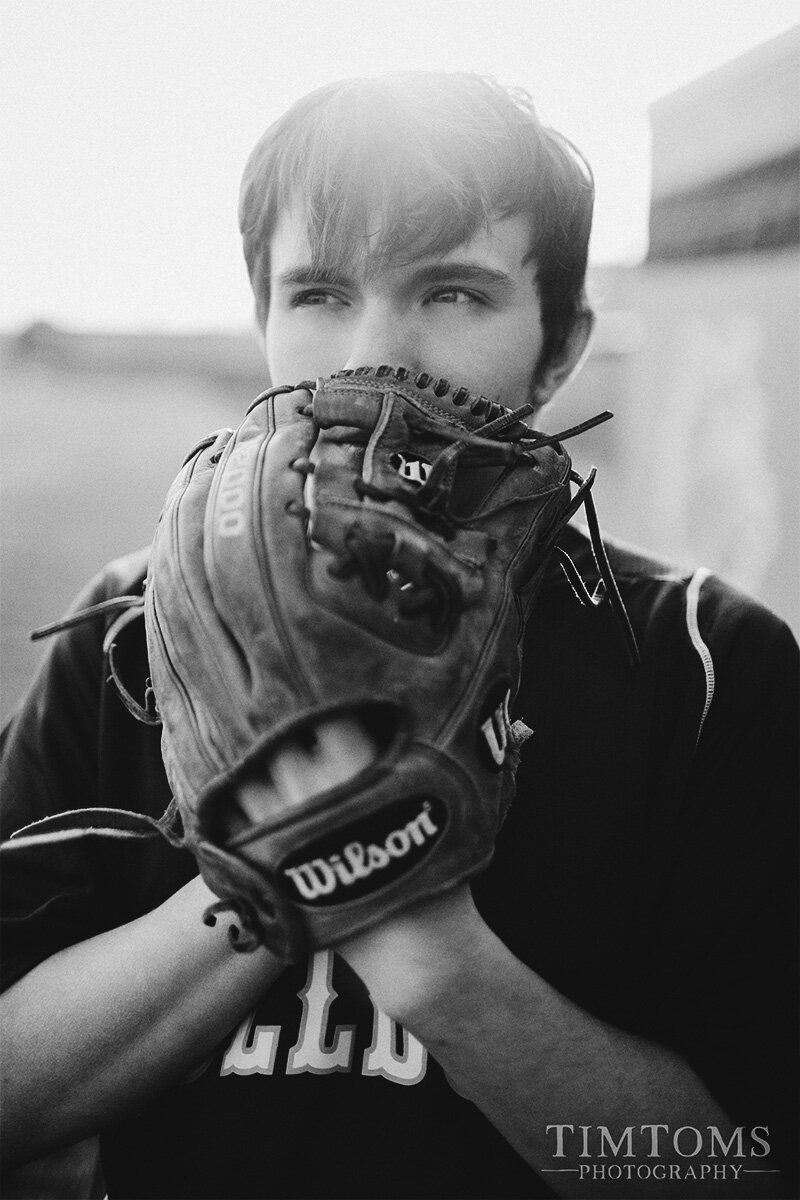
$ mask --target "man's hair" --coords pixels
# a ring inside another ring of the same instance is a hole
[[[494,219],[524,214],[530,221],[530,256],[536,264],[544,338],[539,370],[558,357],[579,314],[588,310],[584,288],[594,193],[592,172],[570,141],[542,124],[526,91],[504,88],[492,79],[469,73],[406,72],[328,83],[296,102],[260,139],[246,164],[240,196],[240,226],[259,321],[263,329],[269,307],[270,241],[280,213],[300,200],[306,210],[313,265],[342,270],[358,241],[372,235],[371,255],[376,268],[448,253]]]

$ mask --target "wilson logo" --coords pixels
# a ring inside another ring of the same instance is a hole
[[[287,860],[280,869],[292,894],[304,904],[322,906],[356,899],[386,885],[410,870],[428,855],[441,836],[447,822],[447,811],[442,801],[434,797],[417,798],[399,802],[390,808],[326,837]]]
[[[390,463],[402,478],[413,485],[420,486],[426,482],[431,468],[430,463],[425,459],[417,455],[405,454],[398,451],[391,456]]]

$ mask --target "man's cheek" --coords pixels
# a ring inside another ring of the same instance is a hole
[[[279,385],[284,383],[298,381],[310,372],[314,355],[308,336],[296,328],[292,328],[288,323],[278,320],[267,326],[266,346],[267,358],[273,383]]]
[[[346,353],[328,345],[319,345],[301,342],[289,346],[283,345],[274,346],[272,352],[268,349],[268,360],[273,383],[297,383],[306,379],[314,380],[321,376],[328,376],[344,367],[347,357]]]

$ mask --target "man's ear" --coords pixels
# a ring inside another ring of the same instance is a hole
[[[578,315],[560,353],[537,377],[534,389],[535,401],[538,407],[544,406],[552,399],[555,393],[570,378],[579,371],[588,354],[595,323],[594,314],[587,309]]]

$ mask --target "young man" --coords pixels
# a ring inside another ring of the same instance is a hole
[[[610,612],[581,610],[554,567],[529,628],[517,710],[536,731],[517,775],[517,796],[485,875],[435,902],[417,906],[299,967],[286,968],[267,951],[235,955],[222,928],[200,922],[211,896],[189,855],[157,839],[31,836],[6,854],[5,1153],[20,1162],[100,1130],[110,1197],[677,1195],[778,1195],[792,1163],[795,982],[794,892],[797,647],[780,621],[703,572],[685,577],[643,556],[614,547],[612,562],[642,650],[642,666],[630,668]],[[593,193],[589,169],[568,142],[540,125],[528,100],[474,76],[417,74],[328,85],[299,103],[258,143],[245,172],[240,222],[273,384],[384,363],[430,373],[512,405],[550,400],[585,350],[592,322],[583,289]],[[4,836],[54,814],[96,805],[160,817],[170,801],[155,728],[136,723],[106,681],[102,629],[90,623],[61,634],[3,743]],[[147,559],[140,553],[111,565],[78,601],[82,605],[140,589]],[[119,633],[117,667],[130,691],[141,695],[148,672],[141,621]],[[590,556],[584,535],[570,529],[564,544],[584,567]]]

